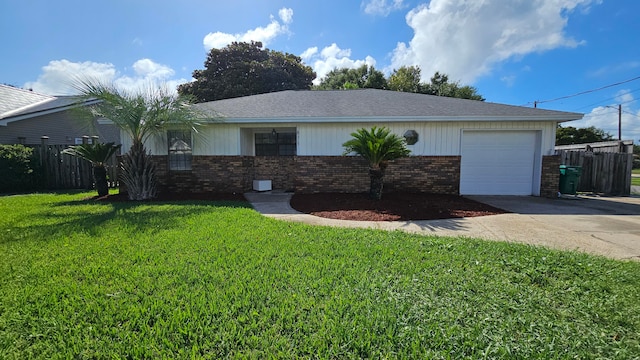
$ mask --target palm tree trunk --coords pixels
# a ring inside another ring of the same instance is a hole
[[[370,197],[375,200],[379,200],[382,198],[384,170],[382,169],[369,169],[370,183]]]
[[[106,176],[106,168],[102,165],[97,165],[93,167],[93,174],[95,186],[99,197],[102,197],[108,195],[108,184]]]
[[[153,198],[156,194],[155,164],[150,156],[146,151],[141,143],[140,144],[134,143],[129,152],[122,157],[121,172],[121,178],[127,189],[127,193],[130,200],[148,200]]]

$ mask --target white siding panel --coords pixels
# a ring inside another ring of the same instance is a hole
[[[438,156],[461,155],[461,138],[463,130],[480,129],[511,130],[530,130],[541,131],[541,155],[550,155],[554,153],[556,123],[543,121],[533,122],[517,121],[455,122],[414,122],[408,121],[395,123],[380,123],[374,125],[388,127],[393,132],[401,136],[408,130],[415,130],[419,135],[419,140],[415,145],[409,146],[413,155]],[[319,155],[328,156],[337,156],[343,153],[342,144],[351,138],[350,134],[361,128],[371,128],[372,123],[286,123],[286,127],[296,128],[298,135],[298,155],[305,156]],[[252,148],[254,138],[241,140],[248,132],[240,129],[249,129],[262,128],[265,124],[230,124],[220,123],[207,126],[203,131],[204,138],[194,137],[194,143],[195,147],[194,154],[231,155],[247,154],[247,149]],[[157,150],[166,153],[165,145],[161,144]],[[280,127],[275,124],[267,127]]]
[[[215,124],[207,126],[201,130],[201,134],[194,136],[194,155],[240,155],[240,127],[234,124]]]

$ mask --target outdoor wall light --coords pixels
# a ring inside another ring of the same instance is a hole
[[[419,137],[418,133],[414,130],[407,130],[403,135],[408,145],[413,145],[417,143],[419,139]]]

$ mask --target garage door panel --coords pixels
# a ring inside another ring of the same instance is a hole
[[[533,178],[535,165],[536,131],[465,131],[463,134],[461,154],[461,179],[460,190],[461,194],[492,195],[531,195],[533,191]]]

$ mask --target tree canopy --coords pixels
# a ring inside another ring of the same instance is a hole
[[[432,76],[429,83],[425,83],[421,81],[421,69],[416,66],[402,67],[393,71],[388,78],[385,78],[383,73],[377,70],[372,66],[364,65],[355,69],[343,68],[339,69],[337,68],[328,73],[314,89],[323,90],[333,90],[363,88],[369,88],[386,89],[396,91],[418,93],[483,101],[486,100],[478,93],[476,88],[471,86],[463,86],[456,82],[450,81],[448,75],[437,72]]]
[[[563,127],[558,125],[556,133],[556,145],[565,145],[589,143],[613,140],[613,136],[601,129],[596,128],[593,126],[585,128],[576,128],[571,126]]]
[[[461,86],[458,81],[454,82],[449,81],[448,75],[437,72],[430,78],[430,83],[425,85],[423,93],[433,95],[459,98],[483,101],[485,100],[482,96],[477,93],[477,88],[470,86]]]
[[[337,68],[331,71],[322,79],[320,84],[315,87],[315,89],[322,90],[334,90],[349,89],[366,88],[385,89],[387,86],[387,81],[381,71],[377,70],[372,66],[362,65],[361,67],[355,68]]]
[[[316,76],[311,67],[304,65],[300,57],[290,54],[262,48],[262,42],[235,42],[222,49],[211,49],[204,64],[205,68],[200,70],[195,70],[192,75],[195,81],[179,85],[178,94],[194,96],[196,102],[202,102],[286,90],[311,89],[312,81]]]

